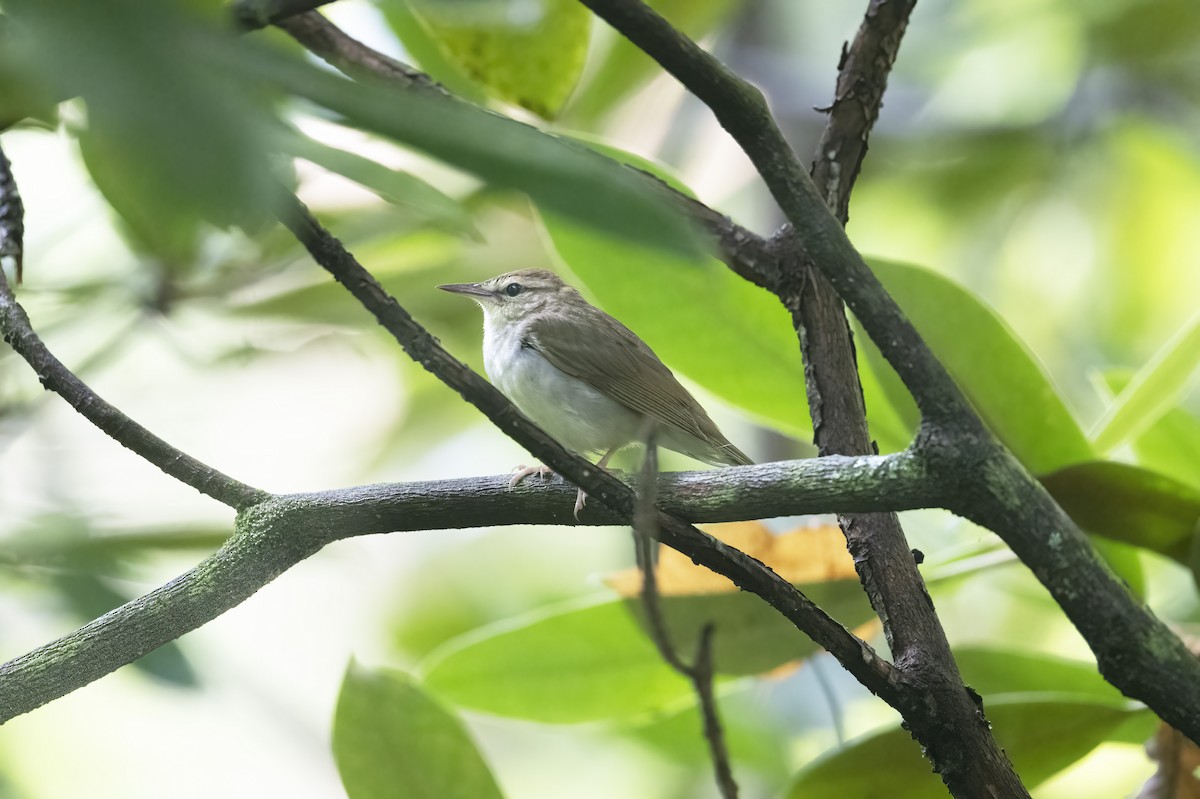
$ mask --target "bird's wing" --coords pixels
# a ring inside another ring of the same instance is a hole
[[[522,344],[539,352],[556,368],[583,381],[601,393],[633,410],[701,440],[712,450],[712,458],[702,459],[734,464],[748,464],[753,462],[725,438],[700,405],[640,338],[614,318],[594,307],[573,310],[571,314],[542,314],[531,320],[522,338]],[[595,330],[605,327],[611,333],[598,340]]]

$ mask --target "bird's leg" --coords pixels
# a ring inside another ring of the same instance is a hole
[[[546,480],[548,475],[553,475],[553,470],[544,465],[531,466],[519,465],[514,471],[509,484],[510,489],[516,486],[526,478],[532,475],[537,474],[542,481]]]
[[[578,522],[580,512],[586,504],[587,493],[582,489],[577,489],[577,496],[574,508],[574,516]],[[608,450],[602,458],[596,464],[597,468],[601,469],[605,469],[609,460],[620,447],[614,446]]]

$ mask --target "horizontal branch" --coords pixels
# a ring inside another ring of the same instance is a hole
[[[377,533],[521,524],[629,524],[611,510],[589,505],[578,523],[571,512],[576,490],[557,480],[545,483],[530,481],[510,490],[508,474],[490,477],[366,486],[269,498],[239,514],[235,534],[216,553],[174,580],[59,639],[0,666],[0,724],[77,689],[188,633],[241,603],[277,576],[334,541]],[[905,509],[937,503],[918,459],[903,454],[868,458],[827,458],[661,475],[658,484],[660,509],[699,521],[731,521],[842,510]],[[841,652],[857,652],[859,672],[871,671],[870,687],[890,696],[890,667],[853,636],[833,633],[823,637]],[[794,604],[799,593],[777,577],[774,592]]]
[[[923,463],[903,452],[896,455],[848,458],[838,456],[699,471],[660,474],[657,484],[657,507],[664,513],[694,523],[711,523],[846,511],[903,510],[938,506],[937,486],[924,478]],[[271,501],[278,512],[287,512],[296,524],[340,531],[330,540],[373,533],[511,525],[628,525],[631,519],[603,506],[588,504],[577,521],[572,512],[576,489],[557,478],[545,482],[529,479],[510,489],[510,475],[371,486],[280,496]],[[632,476],[621,481],[632,486]]]

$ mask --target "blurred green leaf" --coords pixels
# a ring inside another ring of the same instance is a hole
[[[1086,531],[1112,539],[1155,551],[1187,565],[1200,516],[1200,492],[1171,478],[1127,464],[1096,461],[1071,466],[1040,478],[1044,485],[1068,514]]]
[[[555,250],[600,306],[634,330],[664,361],[717,396],[791,434],[804,437],[812,435],[805,409],[806,388],[799,346],[787,312],[773,295],[735,275],[723,264],[710,257],[682,257],[608,236],[549,213],[541,216]]]
[[[871,258],[872,269],[958,383],[989,427],[1033,473],[1045,473],[1092,457],[1091,449],[1077,422],[1038,363],[1005,323],[973,294],[944,276],[919,267]],[[891,368],[876,363],[877,371]],[[898,385],[892,380],[883,387]]]
[[[552,608],[475,630],[432,654],[425,668],[428,686],[460,705],[499,715],[558,723],[633,717],[649,711],[667,709],[692,699],[691,684],[668,667],[644,632],[641,600],[618,600],[580,607]],[[662,606],[676,649],[687,659],[694,653],[701,628],[714,623],[714,663],[718,674],[735,676],[759,674],[819,651],[810,640],[796,632],[794,626],[756,596],[741,592],[704,595],[662,597]],[[856,580],[802,585],[804,593],[845,624],[856,627],[874,616]]]
[[[1195,315],[1200,288],[1200,270],[1196,269],[1194,254],[1200,244],[1200,230],[1193,224],[1200,212],[1200,158],[1190,133],[1140,117],[1123,117],[1106,126],[1097,147],[1096,164],[1086,181],[1086,206],[1094,214],[1093,227],[1096,232],[1097,268],[1088,275],[1087,287],[1092,290],[1085,317],[1075,323],[1106,349],[1109,361],[1139,363],[1177,332],[1185,320]],[[1200,73],[1200,59],[1191,69],[1193,76]]]
[[[1180,399],[1200,366],[1200,313],[1198,313],[1130,379],[1096,425],[1092,434],[1092,445],[1097,453],[1106,453],[1149,427]]]
[[[419,308],[414,287],[423,288],[437,283],[440,271],[461,254],[461,241],[433,229],[418,232],[372,239],[355,244],[355,255],[361,262],[369,264],[373,274],[388,292],[400,297],[410,312]],[[255,316],[273,316],[322,323],[361,327],[374,326],[360,304],[322,271],[306,263],[303,275],[288,275],[276,283],[263,283],[252,296],[232,304],[235,312]],[[342,233],[338,224],[331,224],[334,234]]]
[[[623,242],[573,224],[551,214],[541,214],[544,227],[558,255],[606,310],[636,331],[671,366],[727,402],[754,415],[768,425],[802,439],[812,437],[802,359],[796,334],[776,297],[736,276],[723,264],[710,256],[668,259],[661,252]],[[863,357],[858,364],[871,435],[883,453],[900,451],[910,443],[917,421],[909,422],[893,405],[892,396],[916,408],[906,393],[891,394],[884,390],[879,369]],[[696,196],[669,167],[623,150],[585,133],[571,133],[572,138],[617,161],[653,175],[686,196]]]
[[[1118,704],[1123,700],[1121,694],[1101,676],[1095,663],[1067,659],[1047,654],[1012,650],[971,647],[954,648],[954,656],[965,682],[985,697],[1000,694],[1051,692],[1066,694],[1083,694]]]
[[[1158,421],[1134,440],[1133,447],[1140,463],[1149,468],[1177,479],[1200,492],[1200,419],[1181,408],[1172,408],[1160,417]]]
[[[1149,710],[1127,703],[1104,702],[1075,695],[1036,694],[1005,697],[987,702],[985,710],[999,744],[1004,748],[1025,785],[1031,789],[1083,757],[1129,721],[1137,720],[1145,724],[1147,736],[1153,733],[1155,719]],[[788,793],[788,797],[887,797],[891,799],[942,799],[947,790],[919,751],[908,731],[894,727],[862,737],[817,759],[800,770]]]
[[[456,95],[476,103],[482,103],[487,99],[481,85],[466,75],[459,66],[449,59],[413,10],[408,0],[376,0],[388,24],[404,46],[404,50],[420,68]]]
[[[660,67],[648,56],[624,37],[614,36],[580,91],[567,110],[569,117],[589,127],[605,113],[613,109],[619,100],[660,71]],[[697,40],[714,29],[724,20],[744,4],[743,0],[650,0],[647,4],[672,23],[674,27]]]
[[[544,209],[557,211],[581,222],[639,242],[652,244],[676,252],[695,252],[700,245],[690,222],[645,187],[644,178],[572,142],[545,133],[536,128],[459,101],[402,91],[384,84],[351,82],[300,62],[259,51],[251,68],[248,52],[238,51],[236,58],[257,76],[347,117],[353,124],[405,143],[443,161],[474,174],[495,186],[523,191]]]
[[[1200,419],[1181,407],[1174,407],[1166,410],[1148,427],[1133,438],[1131,445],[1139,464],[1151,470],[1178,480],[1200,491]],[[1104,372],[1101,377],[1108,391],[1114,394],[1123,391],[1134,375],[1131,369],[1111,369]],[[1111,394],[1105,398],[1112,400]]]
[[[1195,42],[1200,35],[1200,7],[1189,0],[1137,0],[1137,2],[1114,2],[1102,3],[1086,9],[1087,17],[1091,19],[1090,41],[1098,59],[1127,67],[1132,66],[1150,70],[1152,74],[1157,74],[1155,67],[1182,53],[1193,55]]]
[[[187,3],[162,3],[155,0],[113,0],[101,4],[85,0],[13,0],[4,6],[23,33],[12,42],[26,68],[61,97],[83,96],[87,109],[86,129],[79,134],[86,162],[98,187],[142,244],[172,260],[187,260],[193,256],[198,222],[205,220],[220,226],[244,225],[262,218],[274,191],[266,156],[271,113],[263,95],[233,69],[208,57],[209,50],[225,48],[235,37],[219,15],[199,13]]]
[[[427,182],[409,173],[389,168],[377,162],[337,148],[326,145],[296,131],[285,139],[285,147],[292,154],[355,182],[372,191],[386,201],[403,208],[420,219],[440,224],[448,230],[469,235],[477,239],[481,238],[465,208],[458,202]]]
[[[573,91],[585,62],[590,36],[591,12],[574,0],[406,0],[410,10],[447,60],[463,73],[482,85],[490,95],[523,107],[545,118],[554,117]]]
[[[758,684],[747,684],[745,690],[721,691],[719,711],[726,744],[736,769],[751,768],[778,784],[785,782],[791,771],[788,737],[780,727],[763,718],[768,709],[763,702],[745,700],[748,695],[758,698],[762,693]],[[634,720],[624,728],[640,742],[652,746],[657,753],[697,770],[697,779],[707,781],[712,767],[711,751],[703,733],[703,723],[698,705],[694,704],[677,712]]]
[[[552,723],[570,723],[632,716],[687,701],[692,692],[690,683],[665,664],[623,603],[609,601],[587,607],[553,608],[479,629],[434,652],[423,668],[427,686],[457,705],[498,715]]]
[[[1145,599],[1147,586],[1145,571],[1139,551],[1139,547],[1124,542],[1093,536],[1091,540],[1098,553],[1118,577],[1124,581],[1135,596],[1140,599]]]
[[[412,677],[400,671],[367,669],[351,660],[338,699],[333,728],[333,753],[349,799],[499,799],[502,795],[488,767],[460,720],[427,694]]]
[[[851,319],[852,331],[857,355],[859,374],[870,432],[881,454],[901,451],[911,443],[920,421],[920,414],[915,403],[896,373],[887,364],[881,353],[856,321]]]

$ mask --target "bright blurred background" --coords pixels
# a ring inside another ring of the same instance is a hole
[[[1080,430],[1094,430],[1119,387],[1189,325],[1200,304],[1200,6],[1189,0],[922,1],[907,33],[851,206],[850,236],[868,257],[917,265],[982,299],[1030,350]],[[182,450],[247,483],[277,492],[503,473],[528,456],[408,358],[280,228],[266,223],[248,232],[206,226],[182,238],[149,233],[115,200],[104,151],[79,148],[90,119],[78,101],[61,105],[58,123],[27,122],[2,134],[26,205],[26,281],[17,294],[51,349],[108,401]],[[624,528],[507,528],[398,534],[338,543],[291,570],[239,607],[166,649],[0,728],[0,797],[342,796],[330,743],[332,713],[349,659],[421,673],[492,633],[616,596],[603,580],[633,562]],[[589,235],[533,211],[526,200],[348,125],[311,104],[291,101],[279,110],[308,138],[423,178],[450,198],[445,216],[379,194],[387,171],[370,165],[360,184],[336,173],[355,169],[327,153],[295,164],[300,197],[455,355],[481,370],[479,310],[433,288],[527,266],[556,267],[648,339],[693,386],[729,437],[759,461],[812,454],[798,358],[749,378],[720,361],[714,375],[682,325],[693,324],[737,349],[759,327],[790,337],[786,312],[760,297],[691,295],[614,242],[568,241]],[[39,385],[23,361],[0,352],[0,659],[17,656],[170,579],[216,548],[231,531],[232,512],[166,477],[100,433]],[[1038,684],[1058,658],[1089,662],[1088,650],[1040,586],[987,532],[939,511],[904,513],[906,533],[927,556],[932,595],[972,683],[987,685],[998,662],[1021,679],[994,678],[997,705],[1012,701],[1027,750],[1055,749],[1035,733],[1057,713],[1067,679]],[[588,723],[554,724],[503,716],[449,691],[508,797],[700,797],[716,795],[685,698],[626,715],[608,706]],[[594,25],[581,83],[549,128],[583,134],[667,166],[704,201],[763,234],[782,222],[749,164],[701,105],[615,44],[610,30]],[[734,769],[747,796],[785,796],[798,772],[814,780],[805,796],[862,796],[854,786],[823,789],[811,765],[840,752],[859,768],[892,769],[891,761],[849,743],[898,721],[824,655],[722,684],[722,707],[736,741]],[[731,67],[763,88],[798,154],[809,157],[825,117],[843,41],[852,38],[866,3],[699,0],[655,4],[680,15]],[[1102,712],[1074,717],[1055,760],[1021,769],[1041,799],[1131,796],[1156,770],[1140,744],[1155,728],[1147,715],[1106,695]],[[1156,450],[1132,433],[1103,455],[1165,474],[1189,503],[1200,490],[1200,395],[1181,377],[1141,431],[1167,440]],[[1186,631],[1197,622],[1196,585],[1184,565],[1147,549],[1106,542],[1105,554],[1161,615]],[[354,37],[408,61],[419,43],[400,0],[340,0],[324,12]],[[880,369],[872,412],[899,447],[912,415]],[[975,362],[976,378],[1005,380],[1006,360]],[[774,533],[830,522],[824,519],[771,520]],[[554,681],[553,664],[531,650],[529,668]],[[950,306],[925,308],[924,325],[963,310]],[[923,771],[916,747],[904,739],[896,750]],[[29,3],[5,1],[0,9],[19,18]],[[536,117],[493,98],[493,105],[524,120]],[[699,468],[680,456],[666,459],[667,469]]]

